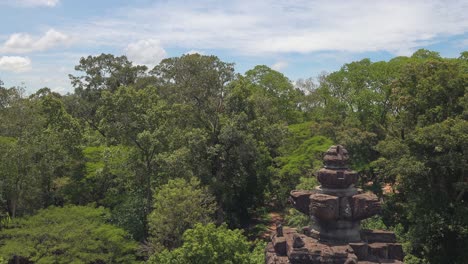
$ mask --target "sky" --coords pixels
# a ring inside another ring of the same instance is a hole
[[[423,48],[438,52],[444,57],[458,57],[461,52],[468,50],[468,1],[448,0],[444,1],[426,0],[399,1],[357,0],[326,1],[304,0],[293,1],[263,0],[216,1],[212,0],[181,1],[175,0],[16,0],[0,0],[0,77],[5,87],[23,86],[29,94],[45,86],[63,94],[73,91],[67,74],[78,74],[73,70],[81,57],[110,53],[117,56],[125,55],[136,64],[144,64],[151,68],[165,58],[194,53],[218,56],[222,61],[235,63],[237,72],[242,73],[258,65],[266,65],[283,73],[293,81],[302,78],[317,77],[320,73],[338,70],[344,63],[369,58],[373,61],[388,60],[396,56],[410,56],[414,51]]]

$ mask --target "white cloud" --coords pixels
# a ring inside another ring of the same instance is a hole
[[[27,53],[35,51],[43,51],[59,45],[69,43],[70,37],[65,34],[50,28],[42,37],[34,37],[29,34],[23,33],[16,33],[11,35],[4,43],[0,48],[0,52],[9,53]]]
[[[36,7],[40,6],[53,7],[59,4],[60,0],[7,0],[6,2],[10,4],[26,7]]]
[[[279,61],[275,63],[270,67],[274,70],[279,71],[280,71],[284,69],[288,66],[288,62],[284,61]]]
[[[31,61],[28,57],[12,56],[3,56],[1,57],[0,58],[0,70],[2,71],[19,72],[23,72],[27,71],[31,69]]]
[[[70,28],[70,32],[80,32],[80,37],[93,44],[113,45],[124,37],[132,41],[151,38],[160,40],[164,46],[185,49],[215,49],[235,51],[247,55],[254,55],[274,53],[308,53],[320,51],[339,51],[352,52],[387,51],[396,54],[405,54],[419,47],[435,42],[439,39],[462,34],[468,31],[468,2],[464,1],[419,0],[411,1],[396,0],[392,1],[374,1],[368,0],[346,1],[316,1],[304,0],[296,2],[267,0],[253,1],[241,0],[228,3],[208,0],[198,1],[159,1],[152,6],[141,8],[125,8],[110,18],[103,18]]]
[[[163,49],[159,40],[151,39],[141,40],[130,44],[126,47],[125,52],[128,58],[135,63],[149,66],[153,66],[159,63],[162,59],[166,57],[167,54],[165,50]]]

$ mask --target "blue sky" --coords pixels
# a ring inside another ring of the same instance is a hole
[[[42,87],[47,87],[62,93],[73,91],[68,78],[69,73],[74,73],[74,67],[83,56],[111,53],[115,55],[126,55],[134,62],[152,67],[164,58],[195,52],[207,55],[216,55],[224,61],[236,63],[236,70],[241,73],[260,64],[264,64],[282,72],[291,79],[314,77],[321,73],[337,70],[344,63],[369,57],[372,61],[386,60],[399,55],[407,56],[421,47],[440,52],[443,57],[458,57],[460,52],[468,50],[468,1],[437,1],[433,0],[417,1],[343,1],[319,1],[307,0],[293,1],[259,0],[222,1],[206,0],[190,1],[166,0],[162,1],[138,0],[134,1],[112,0],[0,0],[0,78],[7,87],[21,85],[30,93]]]

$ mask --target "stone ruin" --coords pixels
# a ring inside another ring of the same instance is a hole
[[[360,230],[360,221],[379,213],[382,204],[374,193],[365,193],[353,186],[358,180],[357,173],[349,169],[348,164],[349,157],[347,150],[343,146],[337,145],[329,148],[324,157],[324,167],[318,171],[317,178],[321,185],[310,191],[296,190],[290,192],[290,201],[297,210],[311,217],[311,226],[304,227],[300,232],[293,228],[283,227],[279,224],[271,237],[271,241],[266,248],[266,264],[313,264],[332,263],[336,264],[371,263],[402,263],[404,255],[401,244],[397,243],[395,234],[389,231],[375,230]]]

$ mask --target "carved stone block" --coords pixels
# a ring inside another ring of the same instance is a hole
[[[380,230],[361,230],[361,236],[362,240],[367,242],[370,243],[378,242],[385,243],[395,243],[396,241],[396,237],[394,233],[395,232]]]
[[[388,258],[403,261],[404,257],[404,253],[401,244],[393,243],[389,243],[388,246]]]
[[[286,239],[283,237],[274,237],[273,240],[273,246],[275,251],[278,256],[286,256],[287,254],[287,248]]]
[[[359,194],[352,196],[353,204],[353,219],[356,220],[360,220],[368,218],[380,212],[381,206],[380,202],[376,195],[371,193],[362,193],[364,194]]]
[[[307,215],[309,215],[310,201],[310,196],[315,192],[310,191],[294,190],[290,192],[290,200],[294,208],[303,213]]]
[[[335,146],[331,146],[327,151],[325,154],[324,159],[324,163],[326,168],[347,168],[348,166],[349,157],[348,152],[343,146],[339,145]]]
[[[379,258],[384,259],[388,259],[388,247],[386,243],[369,243],[368,246],[369,252],[368,250],[369,255],[372,255]]]
[[[323,187],[328,188],[346,188],[353,184],[357,182],[358,176],[356,172],[349,170],[339,170],[323,168],[318,171],[317,179]]]
[[[350,243],[349,245],[351,246],[355,254],[358,258],[359,259],[366,259],[368,254],[368,247],[367,243]]]
[[[310,196],[310,213],[318,219],[324,221],[332,221],[338,219],[339,215],[339,201],[338,197],[324,194],[314,194]]]
[[[340,206],[339,211],[339,217],[340,219],[351,220],[352,218],[352,214],[351,199],[348,197],[342,197],[341,199],[340,197],[339,206]]]

